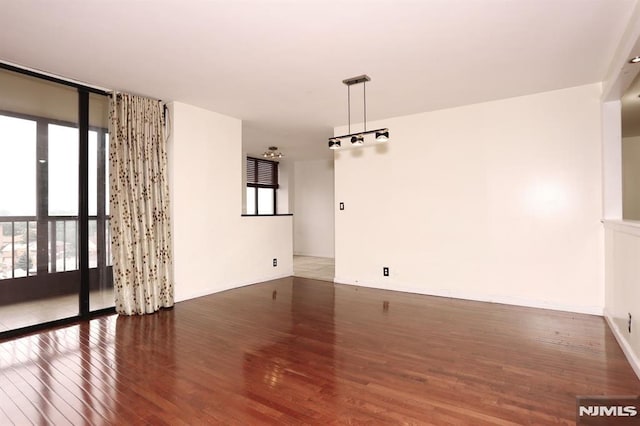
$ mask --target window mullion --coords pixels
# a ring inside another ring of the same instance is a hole
[[[277,214],[277,191],[275,187],[273,190],[273,210],[274,214]]]
[[[81,316],[86,316],[89,312],[89,265],[88,226],[88,199],[89,195],[88,178],[89,112],[89,91],[78,89],[79,149],[78,187],[79,195],[78,200],[79,204],[78,209],[78,226],[76,230],[78,237],[77,249],[79,252],[80,289],[79,310]]]
[[[254,214],[257,215],[259,211],[258,204],[258,187],[255,187],[254,194],[254,201],[255,199],[254,206],[255,206],[254,210]]]
[[[97,133],[97,177],[96,181],[97,186],[96,191],[97,201],[96,212],[97,216],[96,220],[97,262],[97,267],[101,272],[106,265],[106,240],[105,224],[106,200],[105,202],[106,186],[105,178],[106,170],[106,157],[105,153],[106,137],[104,129],[100,129]]]
[[[36,229],[36,238],[37,244],[36,261],[37,275],[42,275],[48,273],[48,246],[49,227],[48,224],[48,146],[48,123],[42,119],[37,120],[36,141],[36,181],[36,218],[37,222]],[[29,231],[27,228],[27,239],[29,239]]]

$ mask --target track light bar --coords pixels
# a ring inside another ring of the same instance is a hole
[[[373,130],[367,130],[366,125],[366,82],[371,81],[370,77],[366,75],[361,75],[355,77],[349,78],[342,81],[348,88],[348,131],[351,132],[351,129],[350,86],[357,84],[363,83],[364,118],[363,123],[363,131],[340,136],[335,136],[329,139],[328,143],[329,149],[335,150],[341,148],[341,139],[349,138],[353,146],[360,146],[364,144],[364,135],[375,133],[375,140],[378,142],[386,142],[389,138],[389,129],[384,128]]]
[[[338,136],[333,137],[328,140],[337,139],[344,139],[349,138],[360,135],[366,135],[376,133],[387,133],[388,135],[388,129],[384,128],[381,129],[371,130],[359,132]]]
[[[375,140],[380,143],[389,141],[389,130],[386,128],[382,128],[380,129],[372,130],[337,136],[330,138],[328,145],[330,149],[337,149],[341,147],[341,139],[345,139],[350,138],[352,145],[359,146],[363,145],[364,139],[364,135],[372,134],[375,133]]]

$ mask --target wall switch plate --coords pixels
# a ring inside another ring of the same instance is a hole
[[[273,267],[276,267],[277,265],[277,258],[274,258],[273,261]]]
[[[344,210],[344,202],[340,202],[339,204],[339,208],[340,210]]]
[[[387,267],[383,267],[383,276],[388,277],[389,275],[389,268]]]

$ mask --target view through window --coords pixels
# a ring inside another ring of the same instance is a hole
[[[0,68],[0,199],[0,332],[79,315],[82,289],[94,310],[113,306],[110,260],[107,197],[108,159],[107,100],[105,95],[82,93],[79,89]],[[88,241],[89,280],[82,285],[80,270],[80,185],[81,179],[85,179],[88,189],[89,216],[85,218],[89,231],[85,237]],[[82,127],[88,132],[88,157],[81,160],[80,133]],[[80,96],[85,96],[88,122],[79,123]]]

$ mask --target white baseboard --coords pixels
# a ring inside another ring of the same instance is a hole
[[[640,379],[640,359],[636,356],[628,342],[623,333],[615,323],[610,316],[606,310],[604,312],[604,317],[609,327],[626,357],[628,361],[638,378]]]
[[[460,299],[503,304],[570,312],[601,316],[603,315],[603,307],[599,306],[579,306],[559,304],[544,301],[500,295],[485,294],[438,289],[434,290],[431,289],[427,290],[420,288],[404,285],[382,286],[377,284],[363,283],[357,280],[340,277],[335,277],[334,282],[340,284],[354,285],[364,287],[434,296]]]

